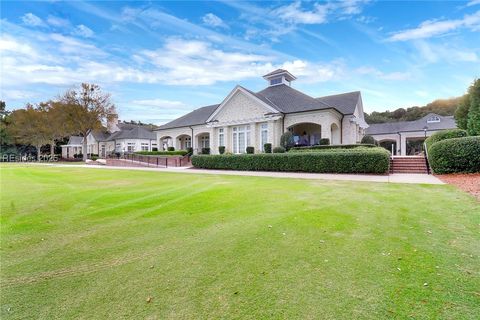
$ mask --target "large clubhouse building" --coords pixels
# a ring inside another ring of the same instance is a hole
[[[273,147],[279,146],[282,133],[289,131],[293,132],[295,144],[300,145],[314,145],[319,143],[321,139],[328,138],[331,144],[353,144],[359,142],[368,126],[364,119],[362,99],[359,91],[315,98],[292,88],[291,83],[297,78],[286,70],[278,69],[262,77],[268,81],[268,87],[258,92],[253,92],[241,86],[236,86],[220,104],[202,107],[159,127],[156,131],[160,149],[166,149],[170,147],[181,149],[193,148],[195,153],[201,152],[202,148],[210,148],[210,152],[214,154],[218,153],[219,146],[224,146],[226,151],[230,153],[246,153],[246,147],[254,147],[256,152],[262,152],[265,143],[271,143]]]

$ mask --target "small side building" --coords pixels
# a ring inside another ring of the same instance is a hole
[[[427,137],[438,131],[457,128],[454,117],[452,116],[442,116],[434,113],[430,113],[420,119],[413,121],[392,122],[375,124],[370,124],[366,130],[366,134],[371,136],[380,143],[380,145],[391,151],[392,155],[409,156],[417,155],[423,152],[423,143]]]

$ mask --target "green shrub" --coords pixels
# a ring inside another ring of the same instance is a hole
[[[455,173],[471,173],[480,172],[480,136],[473,136],[471,137],[454,138],[436,142],[429,148],[429,162],[432,169],[436,174]]]
[[[270,143],[265,143],[264,146],[264,152],[267,153],[272,153],[272,144]]]
[[[369,135],[365,135],[361,140],[362,145],[363,144],[367,144],[376,145],[376,141],[373,137]]]
[[[257,154],[229,155],[196,155],[192,157],[192,165],[198,168],[215,169],[245,170],[258,171],[289,171],[306,172],[329,173],[369,173],[382,174],[387,173],[389,169],[390,157],[388,151],[382,148],[369,149],[353,149],[346,152],[338,152],[334,151],[328,152],[301,152],[297,153],[269,154],[265,153]]]
[[[250,146],[247,146],[246,149],[246,153],[249,154],[254,154],[254,147]]]
[[[93,161],[96,161],[98,158],[99,157],[94,155],[89,158]]]
[[[273,153],[284,153],[286,152],[285,148],[281,146],[278,146],[273,148]]]
[[[193,153],[193,148],[192,147],[188,147],[190,148],[186,148],[188,149],[186,150],[188,155],[192,155]]]
[[[465,137],[468,135],[467,134],[466,130],[458,129],[452,129],[450,130],[444,130],[436,132],[426,139],[425,141],[427,148],[428,152],[430,150],[431,146],[435,143],[443,140],[455,138]]]
[[[208,155],[210,154],[210,148],[206,147],[205,147],[201,149],[201,154]]]
[[[220,154],[224,154],[225,152],[225,146],[220,146],[218,147],[219,153]]]
[[[187,154],[189,152],[186,150],[178,150],[176,151],[141,151],[135,152],[135,154],[144,155],[149,155],[156,156],[154,155],[167,156],[183,156]]]
[[[281,146],[287,150],[293,146],[294,144],[294,138],[292,132],[288,131],[287,131],[281,135],[280,142],[280,146]]]
[[[173,147],[167,147],[167,151],[175,151],[175,148]]]
[[[376,146],[372,144],[346,144],[344,145],[318,145],[310,146],[296,147],[292,148],[289,152],[304,151],[317,151],[321,150],[338,149],[346,149],[363,148],[361,147],[370,148],[375,148]]]
[[[320,138],[319,145],[330,145],[330,139],[328,138],[322,138],[321,140]]]
[[[158,151],[158,148],[156,147],[152,147],[152,151]]]

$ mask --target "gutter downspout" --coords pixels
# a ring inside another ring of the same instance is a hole
[[[340,124],[340,144],[343,144],[343,121],[345,116],[343,113],[342,116]]]

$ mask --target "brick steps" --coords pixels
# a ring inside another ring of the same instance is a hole
[[[390,172],[393,173],[424,173],[422,174],[428,173],[427,165],[424,157],[392,157],[390,161]]]

